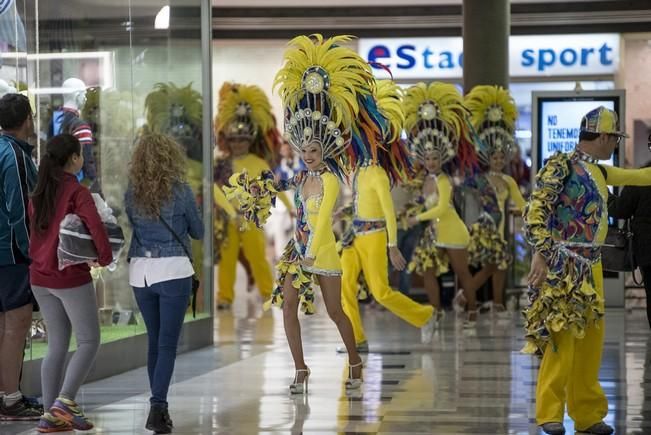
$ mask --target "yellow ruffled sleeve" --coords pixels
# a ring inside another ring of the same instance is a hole
[[[321,177],[323,185],[323,194],[319,211],[316,227],[311,235],[311,239],[308,244],[309,248],[307,253],[307,257],[312,258],[316,258],[316,254],[321,246],[324,244],[326,234],[332,231],[332,218],[339,191],[339,182],[333,174],[325,172]]]
[[[213,184],[213,196],[215,203],[227,213],[229,217],[234,218],[236,217],[236,212],[232,204],[228,200],[225,195],[223,191],[217,184]]]
[[[509,197],[514,206],[521,212],[525,209],[526,202],[521,192],[517,183],[511,176],[505,175],[504,178],[508,186],[509,192]]]
[[[440,174],[437,178],[437,185],[439,197],[438,202],[436,206],[424,212],[417,215],[416,219],[420,221],[431,221],[439,218],[447,211],[451,208],[452,189],[452,185],[448,176],[444,174]]]
[[[263,159],[259,159],[255,165],[255,172],[256,176],[263,173],[267,171],[272,172],[270,167],[268,163]],[[294,207],[292,201],[288,197],[285,192],[277,192],[277,199],[280,199],[288,210],[293,210]]]
[[[606,169],[607,177],[606,181],[608,185],[615,186],[646,186],[651,185],[651,168],[633,169],[626,169],[605,165],[601,166]]]
[[[536,176],[535,187],[524,210],[524,223],[525,237],[535,250],[547,258],[551,257],[553,246],[552,234],[549,228],[549,222],[558,198],[564,187],[564,182],[570,171],[568,156],[562,153],[555,153]]]
[[[397,228],[396,215],[392,196],[391,195],[391,188],[389,179],[386,173],[383,169],[378,167],[374,173],[372,181],[380,203],[385,220],[388,242],[388,246],[397,246]]]

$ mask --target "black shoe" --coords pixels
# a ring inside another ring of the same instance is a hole
[[[42,407],[40,408],[33,406],[23,398],[22,398],[10,406],[5,406],[4,404],[0,404],[0,420],[9,421],[36,421],[40,419],[43,414]]]
[[[42,403],[39,402],[37,398],[33,397],[25,396],[23,396],[24,401],[26,405],[38,411],[43,415],[44,413],[44,409]]]
[[[578,432],[586,434],[597,435],[610,435],[614,433],[614,428],[608,425],[603,422],[598,423],[593,425],[589,428]]]
[[[567,432],[566,431],[562,423],[556,422],[549,422],[541,425],[542,430],[547,434],[550,435],[563,435]]]
[[[165,421],[170,428],[172,428],[174,427],[173,422],[169,414],[168,408],[165,408],[163,416],[164,421]]]
[[[150,412],[146,424],[146,429],[150,430],[157,434],[168,434],[172,432],[172,427],[166,422],[164,417],[166,410],[164,406],[160,405],[151,405]]]

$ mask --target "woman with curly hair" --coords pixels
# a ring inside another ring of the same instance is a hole
[[[185,179],[185,157],[179,145],[167,136],[155,133],[146,133],[138,141],[132,159],[129,174],[129,185],[125,196],[126,210],[133,229],[133,234],[128,255],[129,264],[129,280],[146,325],[148,336],[148,373],[152,394],[150,400],[151,407],[146,428],[157,433],[170,433],[173,426],[167,408],[167,394],[174,366],[179,335],[191,295],[194,270],[190,258],[191,247],[189,238],[202,239],[204,230],[193,192]]]

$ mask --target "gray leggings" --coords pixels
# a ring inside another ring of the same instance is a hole
[[[50,408],[57,397],[61,396],[74,401],[78,391],[90,371],[96,357],[100,343],[100,332],[95,290],[93,284],[89,283],[80,287],[68,289],[54,289],[32,286],[33,293],[38,303],[46,325],[48,341],[47,353],[43,361],[41,371],[43,404],[46,411]],[[71,329],[74,330],[77,343],[77,349],[72,356],[66,369],[65,364],[71,336]]]

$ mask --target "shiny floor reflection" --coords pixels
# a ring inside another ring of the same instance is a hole
[[[317,315],[302,319],[306,359],[312,370],[308,397],[290,397],[287,389],[293,373],[292,361],[285,341],[280,311],[262,313],[259,299],[251,294],[240,298],[232,313],[220,313],[216,323],[217,346],[180,356],[170,396],[170,408],[178,434],[538,434],[533,418],[533,398],[538,360],[518,353],[523,343],[519,317],[505,320],[482,316],[474,333],[470,334],[461,330],[461,322],[450,313],[437,331],[431,345],[420,345],[420,333],[387,312],[366,308],[364,315],[371,351],[365,358],[365,383],[360,393],[346,394],[343,383],[346,376],[346,356],[334,352],[340,342],[336,329],[321,306]],[[615,426],[618,434],[651,434],[651,381],[649,341],[651,337],[642,311],[610,310],[607,316],[607,337],[601,376],[611,407],[606,421]],[[79,398],[98,427],[93,433],[142,434],[148,410],[146,373],[142,369],[84,386]],[[27,424],[5,424],[0,427],[1,434],[34,433]],[[573,433],[572,421],[566,420],[567,433]]]

